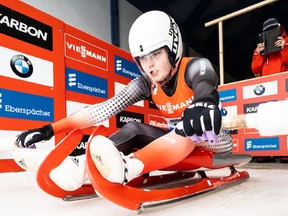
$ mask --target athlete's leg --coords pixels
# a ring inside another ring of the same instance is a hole
[[[181,161],[191,153],[195,147],[194,142],[188,138],[178,135],[173,130],[163,136],[156,139],[143,148],[134,153],[124,156],[122,152],[119,152],[112,141],[103,136],[96,136],[91,139],[90,146],[90,150],[92,158],[98,170],[104,178],[112,182],[119,183],[126,183],[132,179],[139,175],[171,166]]]
[[[149,125],[136,122],[130,122],[126,124],[121,128],[121,129],[110,136],[109,139],[113,141],[118,150],[125,154],[125,155],[131,153],[133,150],[142,148],[154,140],[164,135],[170,131],[166,130]]]
[[[165,168],[173,165],[179,162],[189,155],[193,150],[195,146],[194,142],[188,138],[178,135],[173,131],[171,132],[151,142],[151,143],[140,150],[134,153],[135,157],[140,160],[144,165],[144,170],[140,173],[145,173]]]

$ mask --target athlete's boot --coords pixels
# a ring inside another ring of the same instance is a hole
[[[40,149],[24,148],[16,148],[13,152],[13,158],[16,163],[23,169],[27,171],[36,173],[37,172],[39,167],[43,161],[47,156],[49,153],[49,151],[39,150]]]
[[[73,191],[81,187],[89,177],[86,173],[85,160],[86,159],[84,154],[79,156],[69,156],[57,167],[51,171],[49,176],[53,182],[63,189],[67,191]],[[39,167],[43,161],[49,153],[49,151],[45,151],[37,149],[22,148],[14,149],[13,155],[15,162],[22,168],[27,171],[37,173]]]
[[[73,191],[81,187],[84,183],[88,183],[88,175],[86,171],[86,157],[84,153],[83,155],[75,156],[69,156],[56,168],[51,171],[49,176],[53,182],[54,182],[61,188],[67,191]]]
[[[122,152],[119,152],[112,141],[105,137],[100,135],[96,135],[98,136],[93,137],[90,143],[90,151],[93,161],[101,175],[106,179],[111,182],[117,183],[124,184],[128,182],[139,175],[142,171],[144,167],[144,164],[132,154],[124,156]]]

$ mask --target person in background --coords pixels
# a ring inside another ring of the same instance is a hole
[[[263,42],[258,43],[253,55],[251,67],[252,71],[256,77],[264,76],[278,73],[288,71],[288,38],[286,33],[284,29],[278,21],[277,19],[273,18],[268,18],[263,24],[263,33],[276,28],[280,28],[281,34],[274,43],[276,47],[280,47],[279,51],[273,52],[268,54],[264,54],[265,47]],[[256,162],[274,162],[276,158],[268,156],[266,157],[255,157]],[[288,156],[280,157],[280,161],[284,163],[288,163]]]
[[[288,38],[286,33],[284,29],[280,24],[275,18],[270,18],[264,22],[263,25],[263,32],[266,32],[272,29],[279,27],[281,28],[282,35],[277,38],[278,40],[274,43],[276,47],[281,47],[281,50],[277,52],[273,52],[268,54],[263,54],[264,48],[264,43],[258,43],[253,55],[251,67],[252,71],[256,77],[269,75],[286,71],[288,70]]]

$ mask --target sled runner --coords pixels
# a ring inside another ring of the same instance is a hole
[[[249,174],[245,171],[237,171],[234,166],[247,164],[252,158],[251,156],[242,154],[240,155],[225,155],[215,154],[211,151],[203,148],[195,148],[194,150],[189,156],[179,163],[173,166],[166,168],[165,171],[173,171],[172,173],[162,174],[154,176],[150,176],[149,174],[135,178],[126,185],[112,183],[103,178],[97,169],[92,159],[89,149],[89,142],[86,150],[86,154],[88,173],[91,182],[98,194],[111,201],[125,208],[132,210],[136,210],[140,212],[145,208],[151,207],[180,200],[210,191],[238,184],[249,178]],[[231,175],[211,178],[207,177],[205,171],[208,170],[214,170],[222,168],[230,168],[230,174]],[[194,179],[195,172],[199,177]],[[92,136],[96,135],[98,132],[93,132]]]

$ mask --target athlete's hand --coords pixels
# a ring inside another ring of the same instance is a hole
[[[24,131],[16,137],[18,138],[16,140],[14,144],[20,148],[35,148],[35,144],[39,142],[51,139],[51,138],[54,134],[52,126],[49,124],[50,125],[46,125],[41,128],[33,129]]]
[[[221,113],[218,107],[214,103],[210,102],[194,102],[184,111],[182,120],[183,126],[183,130],[187,137],[191,138],[194,142],[198,143],[201,141],[206,141],[212,144],[218,143],[218,135],[220,131],[222,122],[222,118]]]

